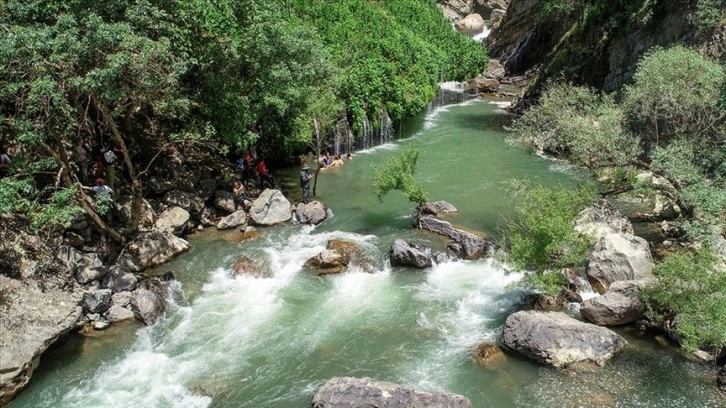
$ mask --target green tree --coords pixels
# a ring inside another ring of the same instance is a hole
[[[507,260],[518,269],[527,271],[527,282],[537,288],[550,293],[558,293],[563,283],[563,276],[557,272],[564,267],[577,265],[587,258],[587,251],[594,242],[588,237],[580,236],[574,229],[574,221],[577,214],[594,200],[594,189],[590,186],[582,186],[575,190],[571,190],[561,187],[551,189],[540,185],[532,186],[525,183],[517,183],[512,190],[513,198],[518,202],[513,216],[502,219],[499,225],[504,241],[502,246],[509,249]]]
[[[418,150],[408,145],[400,156],[396,156],[390,159],[381,166],[375,166],[372,184],[372,190],[377,199],[382,202],[384,196],[389,192],[393,190],[398,190],[411,202],[418,205],[425,204],[428,200],[428,194],[424,189],[422,185],[414,179],[415,172],[419,154]]]

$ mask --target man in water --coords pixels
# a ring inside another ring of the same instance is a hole
[[[306,204],[308,203],[309,189],[309,182],[311,177],[308,173],[309,167],[308,165],[304,165],[300,174],[300,184],[302,188],[303,198],[303,203]]]

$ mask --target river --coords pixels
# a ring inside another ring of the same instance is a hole
[[[264,229],[260,238],[239,242],[239,233],[208,230],[190,238],[194,248],[160,269],[177,272],[166,316],[153,327],[142,327],[136,323],[114,327],[99,337],[72,337],[47,353],[30,386],[9,406],[16,407],[309,407],[315,389],[331,376],[362,376],[466,395],[475,407],[713,407],[724,406],[724,400],[717,398],[713,375],[704,365],[690,361],[664,340],[626,329],[618,329],[631,346],[604,368],[588,372],[573,372],[542,367],[510,353],[502,362],[485,368],[474,363],[468,354],[471,347],[481,341],[496,341],[506,316],[514,310],[522,290],[515,285],[521,276],[492,260],[451,262],[422,271],[388,267],[384,257],[392,241],[399,237],[440,250],[447,242],[435,235],[410,229],[412,206],[397,192],[392,192],[379,204],[370,191],[371,165],[383,162],[409,143],[420,150],[418,177],[434,199],[445,199],[461,210],[449,220],[468,229],[496,236],[498,219],[511,213],[513,202],[505,193],[508,181],[525,178],[548,185],[575,185],[581,177],[567,166],[528,153],[507,143],[503,128],[509,119],[496,104],[478,100],[434,109],[416,121],[408,122],[395,142],[357,153],[341,168],[327,170],[319,175],[317,198],[329,205],[333,216],[319,227],[290,224]],[[373,260],[375,273],[353,270],[337,276],[319,278],[303,267],[305,260],[321,251],[331,237],[356,241]],[[230,266],[241,254],[260,260],[269,271],[268,278],[229,278]],[[281,174],[290,188],[292,201],[299,200],[295,168]]]

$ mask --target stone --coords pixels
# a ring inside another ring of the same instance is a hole
[[[215,193],[217,187],[217,183],[215,179],[207,178],[209,179],[204,179],[200,180],[198,184],[196,185],[195,190],[197,194],[202,200],[206,201],[213,197]]]
[[[494,9],[496,10],[492,10],[490,17],[490,24],[492,29],[497,29],[501,24],[506,16],[506,11],[502,10]]]
[[[0,273],[0,289],[2,309],[0,315],[0,406],[5,406],[19,392],[28,385],[41,356],[53,343],[76,327],[76,323],[82,314],[81,300],[84,292],[75,285],[53,285],[37,282],[33,279],[12,279]],[[66,271],[66,277],[71,275]]]
[[[243,275],[251,276],[257,278],[265,277],[265,274],[259,263],[251,258],[246,256],[241,256],[233,265],[232,269],[234,277],[238,276]]]
[[[295,210],[297,220],[302,224],[308,224],[317,225],[325,221],[328,215],[328,209],[325,205],[318,201],[313,201],[306,204],[302,203],[298,204]]]
[[[187,241],[168,233],[164,233],[160,231],[149,231],[140,234],[125,246],[117,260],[117,265],[127,269],[132,272],[138,272],[150,267],[158,265],[168,261],[177,255],[189,249],[189,244]]]
[[[408,386],[366,378],[337,377],[328,380],[318,389],[313,398],[312,404],[313,408],[349,408],[353,407],[404,408],[420,407],[433,408],[471,408],[471,402],[465,397],[460,395],[448,393],[435,393],[422,391]]]
[[[614,356],[626,347],[626,341],[610,330],[606,328],[587,323],[581,322],[561,312],[520,311],[509,316],[506,321],[502,336],[504,345],[525,356],[546,365],[561,368],[571,366],[575,367],[583,363],[592,363],[603,366]]]
[[[221,219],[215,227],[220,230],[234,228],[245,224],[247,220],[247,215],[244,210],[237,210],[231,214]]]
[[[418,210],[420,214],[425,214],[435,216],[439,214],[444,214],[457,213],[458,209],[451,204],[445,201],[438,201],[427,203],[419,206]]]
[[[214,207],[228,214],[235,212],[235,207],[233,197],[231,191],[222,190],[218,190],[215,192]]]
[[[209,207],[205,207],[200,220],[200,225],[207,227],[216,226],[219,216],[216,208]]]
[[[111,300],[111,306],[125,307],[129,305],[132,297],[132,291],[120,291],[122,292],[113,293]]]
[[[561,311],[565,309],[566,303],[566,298],[559,296],[554,296],[547,293],[528,293],[521,298],[519,306],[519,309],[523,310],[546,311]]]
[[[116,323],[129,320],[134,320],[135,316],[134,312],[128,308],[116,305],[111,305],[110,308],[102,315],[112,323]]]
[[[458,31],[463,33],[472,34],[481,33],[485,26],[484,20],[480,14],[474,13],[467,16],[463,19],[455,23],[454,26]]]
[[[498,79],[488,78],[483,77],[479,76],[467,82],[465,88],[466,92],[470,94],[489,93],[495,93],[499,89],[500,83]]]
[[[314,257],[307,260],[304,266],[317,270],[319,276],[344,272],[350,264],[356,263],[364,266],[365,262],[362,249],[354,242],[338,240],[332,240],[328,242],[326,249]]]
[[[472,260],[491,253],[495,246],[493,241],[484,237],[468,232],[459,230],[454,228],[451,223],[428,216],[419,216],[417,220],[417,227],[426,230],[449,237],[455,241],[455,245],[448,246],[456,255],[463,259]]]
[[[93,322],[92,327],[96,330],[103,330],[109,327],[110,327],[111,323],[109,321],[105,320],[97,320]]]
[[[407,266],[421,269],[433,266],[430,254],[430,249],[417,245],[409,243],[401,239],[396,239],[393,243],[389,251],[389,259],[392,266]]]
[[[601,238],[610,233],[634,234],[634,230],[630,221],[622,214],[618,211],[605,199],[600,199],[599,201],[581,211],[577,216],[575,222],[575,231],[582,235],[593,236],[596,240]]]
[[[108,272],[108,268],[104,264],[100,257],[97,253],[91,253],[87,254],[82,254],[80,258],[76,258],[75,268],[74,266],[76,281],[79,283],[85,285],[95,281],[102,281]]]
[[[71,231],[67,231],[64,235],[64,244],[67,245],[78,248],[82,247],[85,241],[85,240],[82,236],[77,233]]]
[[[109,272],[103,280],[103,286],[112,290],[113,294],[120,292],[133,291],[136,287],[139,279],[132,273],[125,269],[118,266],[114,266],[109,269]]]
[[[506,73],[505,67],[496,59],[491,59],[489,65],[486,71],[484,71],[479,77],[490,79],[494,79],[498,81],[505,77]]]
[[[445,18],[449,21],[454,22],[459,20],[468,15],[472,12],[472,7],[473,5],[471,0],[447,0],[447,1],[439,3]]]
[[[180,207],[171,207],[160,214],[155,224],[155,228],[160,231],[166,233],[170,233],[176,235],[182,235],[186,229],[190,219],[190,215],[188,211]]]
[[[195,194],[178,190],[174,190],[167,193],[164,197],[164,202],[171,207],[180,207],[184,209],[194,217],[200,217],[204,209],[204,200]]]
[[[587,273],[592,288],[599,293],[604,293],[613,282],[624,280],[638,280],[647,278],[651,276],[654,265],[647,241],[642,238],[632,235],[620,233],[609,233],[598,240],[594,246],[590,256]]]
[[[608,290],[601,296],[591,298],[583,302],[580,309],[580,313],[585,320],[594,324],[605,326],[623,325],[634,322],[644,317],[645,307],[640,295],[639,288],[640,283],[637,281],[618,281],[613,283]]]
[[[149,180],[145,185],[148,186],[155,195],[162,195],[170,191],[175,188],[175,184],[170,181],[156,177],[152,176]]]
[[[291,207],[290,203],[279,190],[271,189],[265,189],[253,203],[249,211],[250,218],[256,225],[270,226],[285,222],[292,218]]]
[[[451,262],[455,260],[457,258],[454,254],[447,251],[439,251],[435,253],[434,253],[432,257],[432,261],[438,265]]]
[[[475,362],[479,364],[484,366],[488,366],[495,362],[503,360],[505,356],[504,355],[500,347],[493,343],[489,342],[484,342],[475,346],[472,352],[472,356]]]
[[[83,303],[84,309],[92,313],[100,313],[106,310],[110,307],[111,301],[112,291],[109,289],[100,289],[85,293],[83,299]]]
[[[158,281],[154,280],[145,281],[133,292],[130,304],[131,309],[136,317],[146,325],[153,325],[165,311],[165,304],[163,294],[163,289]]]
[[[139,230],[148,230],[154,228],[155,212],[150,203],[146,199],[142,199],[139,222]],[[117,200],[117,207],[119,216],[122,222],[128,222],[131,218],[133,203],[133,197],[126,195]]]

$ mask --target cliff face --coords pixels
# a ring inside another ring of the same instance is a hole
[[[490,35],[487,46],[491,57],[499,59],[512,76],[542,64],[537,84],[542,84],[546,79],[555,77],[609,91],[618,90],[632,79],[638,60],[650,49],[655,46],[667,47],[674,44],[683,44],[698,48],[709,57],[723,61],[726,56],[726,27],[722,24],[713,29],[703,30],[693,24],[693,16],[697,1],[656,0],[643,6],[631,5],[629,10],[608,3],[593,12],[549,22],[540,17],[539,8],[540,0],[512,0],[503,23]]]

